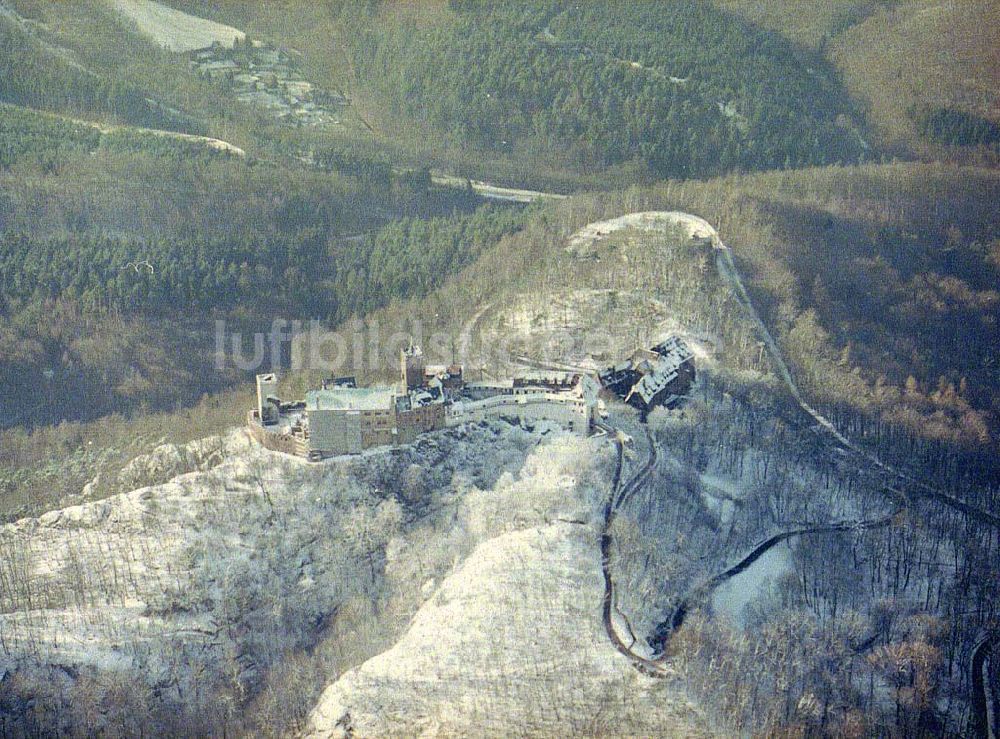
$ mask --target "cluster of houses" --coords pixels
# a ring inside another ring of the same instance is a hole
[[[257,375],[257,405],[248,414],[248,430],[264,447],[317,461],[330,456],[359,453],[367,449],[413,443],[422,433],[501,418],[527,427],[543,421],[553,423],[583,437],[591,433],[598,418],[599,397],[602,387],[640,410],[644,417],[655,405],[675,405],[689,389],[695,377],[693,355],[681,339],[673,338],[649,350],[640,350],[623,363],[598,374],[597,378],[583,372],[531,371],[506,380],[486,382],[467,382],[461,365],[427,365],[420,347],[412,345],[400,352],[400,381],[394,385],[358,387],[353,377],[331,378],[299,401],[284,402],[277,394],[277,376],[273,373]]]
[[[338,123],[337,111],[350,102],[342,95],[321,90],[301,77],[289,52],[257,42],[238,42],[229,48],[219,44],[192,52],[189,64],[198,74],[233,92],[238,100],[249,105],[265,109],[278,118],[301,126],[315,126]]]

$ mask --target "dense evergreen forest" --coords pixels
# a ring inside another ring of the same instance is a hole
[[[518,228],[524,217],[524,211],[485,205],[472,214],[396,221],[366,236],[344,240],[329,236],[329,220],[337,214],[322,211],[316,202],[297,200],[288,203],[280,218],[296,225],[294,229],[252,233],[236,238],[196,236],[142,241],[90,233],[37,238],[21,233],[0,235],[0,298],[9,306],[24,306],[60,299],[76,301],[85,312],[110,308],[122,314],[157,315],[210,312],[235,313],[249,316],[286,315],[302,318],[320,317],[337,323],[353,314],[361,315],[394,299],[425,295],[439,285],[448,274],[472,262],[484,250]]]
[[[17,162],[25,160],[41,165],[48,171],[58,168],[61,163],[81,154],[93,154],[100,148],[103,152],[120,153],[136,153],[177,158],[182,157],[194,161],[231,156],[227,150],[209,147],[203,140],[127,127],[109,127],[52,114],[47,114],[17,106],[0,103],[0,170],[8,169]]]
[[[319,227],[234,239],[163,239],[144,242],[94,234],[70,234],[37,239],[20,233],[0,236],[0,311],[5,324],[0,331],[0,365],[9,392],[4,417],[18,421],[30,411],[35,419],[96,416],[135,407],[154,408],[193,403],[203,394],[242,380],[236,373],[213,370],[209,316],[227,317],[235,328],[264,328],[273,317],[324,318],[336,323],[353,315],[363,315],[396,299],[429,294],[446,276],[475,260],[487,248],[520,227],[526,213],[521,210],[485,206],[472,214],[395,222],[359,239],[330,241]]]
[[[268,324],[272,318],[341,320],[365,313],[397,298],[424,295],[524,221],[524,209],[478,206],[471,192],[432,188],[427,171],[394,171],[386,160],[337,147],[317,148],[311,168],[285,155],[264,159],[214,148],[199,140],[128,127],[111,127],[0,103],[0,368],[6,377],[5,416],[10,423],[92,417],[142,407],[159,408],[196,402],[201,395],[242,380],[235,375],[210,371],[213,318],[225,318],[248,330]]]
[[[145,91],[126,79],[99,75],[67,56],[59,53],[28,33],[12,19],[0,14],[0,101],[51,110],[86,115],[107,115],[135,125],[171,127],[178,125],[175,116],[165,115],[161,107],[151,100]]]
[[[761,169],[858,160],[863,149],[852,124],[850,105],[830,67],[821,58],[796,47],[778,35],[761,31],[708,4],[688,1],[664,4],[596,2],[580,4],[552,0],[488,3],[452,1],[447,21],[414,29],[407,23],[386,21],[380,4],[341,3],[341,18],[348,31],[357,73],[399,114],[424,119],[446,138],[491,150],[528,155],[541,150],[558,150],[583,169],[637,161],[657,177],[703,177],[728,171]]]
[[[951,108],[926,106],[922,107],[915,106],[909,110],[919,132],[936,143],[955,146],[988,146],[1000,150],[1000,125],[978,115],[965,111]]]

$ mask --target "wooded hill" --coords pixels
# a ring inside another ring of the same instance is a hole
[[[376,146],[399,158],[422,162],[483,178],[561,189],[618,187],[649,179],[652,148],[690,166],[690,154],[715,150],[731,167],[756,167],[752,157],[790,147],[789,156],[771,156],[771,166],[794,165],[815,141],[792,142],[787,134],[821,133],[826,121],[847,126],[850,157],[835,147],[823,161],[902,158],[996,165],[997,149],[991,126],[1000,123],[993,105],[999,9],[989,0],[942,4],[933,0],[714,0],[710,3],[631,3],[618,5],[606,22],[582,28],[583,19],[599,17],[601,3],[587,3],[584,14],[555,13],[545,34],[546,15],[557,2],[518,3],[512,27],[494,46],[491,28],[476,36],[474,18],[503,13],[503,3],[466,7],[441,0],[415,0],[404,3],[333,3],[347,8],[347,15],[330,12],[331,5],[260,4],[246,0],[169,0],[168,4],[239,27],[302,52],[303,69],[318,83],[347,93],[353,101],[336,136],[347,142]],[[768,131],[750,141],[740,132],[746,129],[748,108],[740,103],[740,89],[765,105],[749,107],[770,118]],[[544,100],[551,110],[574,92],[576,108],[552,113],[519,104],[552,87],[550,76],[565,84]],[[432,57],[442,64],[432,72],[451,82],[442,95],[426,82]],[[657,105],[640,110],[649,120],[633,119],[637,109],[619,105],[626,98],[648,104],[651,94]],[[685,78],[670,65],[702,71],[685,85],[666,81]],[[662,119],[671,109],[684,130],[665,131]],[[629,150],[622,163],[593,171],[607,154],[616,157]],[[705,107],[701,90],[735,107]],[[666,18],[675,23],[656,37],[644,32]],[[712,158],[704,172],[689,169],[688,176],[701,177],[720,171]],[[626,96],[601,93],[611,79]],[[594,37],[610,44],[606,48],[577,43]],[[636,152],[638,131],[646,137],[644,151]],[[491,135],[517,127],[516,137]],[[707,26],[688,26],[695,17],[710,22]],[[601,146],[575,145],[586,136]],[[361,36],[370,46],[351,52]],[[500,125],[490,116],[503,111]],[[562,70],[571,60],[578,70]],[[491,64],[512,72],[500,75]]]
[[[969,0],[959,3],[944,3],[934,0],[788,0],[713,0],[714,4],[825,55],[838,70],[848,91],[866,113],[873,147],[894,156],[997,164],[997,136],[988,134],[1000,123],[1000,112],[995,103],[997,64],[995,51],[1000,45],[1000,6],[990,0]]]
[[[429,293],[450,273],[471,262],[485,247],[520,226],[522,210],[487,208],[473,213],[478,201],[470,192],[432,188],[427,173],[394,172],[384,163],[337,149],[319,150],[315,169],[280,157],[265,160],[221,150],[199,140],[129,127],[109,127],[9,105],[0,105],[0,316],[0,364],[6,379],[6,423],[35,423],[193,404],[200,396],[242,380],[236,374],[211,372],[213,320],[221,317],[258,330],[275,318],[343,320],[398,299]],[[405,220],[384,226],[405,214],[422,214],[431,220]]]
[[[909,435],[925,440],[927,456],[942,459],[959,448],[971,453],[996,449],[1000,403],[994,370],[1000,302],[996,289],[998,273],[1000,176],[990,170],[939,165],[898,164],[823,168],[722,178],[705,182],[671,182],[613,193],[583,195],[545,209],[518,234],[452,280],[424,306],[406,311],[462,317],[474,314],[477,306],[497,299],[496,286],[512,292],[574,288],[578,271],[566,269],[565,236],[590,221],[634,211],[679,209],[701,215],[716,226],[750,280],[750,288],[769,325],[792,360],[794,371],[813,399],[844,425],[858,423],[858,433],[892,444],[901,458],[914,453]],[[649,273],[634,267],[612,277],[637,287],[648,283]]]
[[[831,68],[819,56],[805,54],[777,35],[759,31],[735,17],[703,3],[635,4],[596,2],[580,5],[548,0],[525,3],[449,2],[450,13],[414,32],[405,20],[395,21],[379,7],[341,2],[339,20],[351,49],[355,71],[386,105],[386,114],[409,116],[431,125],[445,141],[522,156],[553,150],[579,170],[637,161],[656,177],[702,177],[729,171],[856,161],[863,151],[851,119],[851,107]]]
[[[486,308],[481,325],[517,337],[520,323],[540,331],[551,317],[560,331],[579,321],[604,324],[627,341],[657,326],[644,306],[657,303],[697,336],[716,346],[716,362],[684,412],[653,426],[663,449],[684,464],[661,463],[654,483],[636,496],[614,532],[623,583],[634,566],[636,580],[622,586],[624,608],[655,593],[665,605],[705,579],[707,562],[727,565],[775,527],[844,514],[881,517],[897,504],[861,470],[841,465],[778,383],[769,381],[766,355],[729,287],[713,270],[711,247],[675,235],[616,234],[601,240],[592,255],[567,252],[567,238],[584,224],[630,212],[678,208],[703,215],[720,228],[808,398],[869,449],[925,480],[981,507],[997,506],[992,384],[975,367],[988,361],[997,302],[988,285],[995,280],[997,174],[984,170],[937,165],[884,165],[770,173],[579,196],[530,213],[522,230],[508,235],[426,297],[387,306],[368,317],[406,330],[408,317],[422,316],[424,331],[458,329]],[[746,633],[702,612],[693,614],[670,646],[677,663],[691,668],[690,688],[736,732],[792,726],[861,726],[871,733],[947,727],[960,732],[969,688],[963,665],[977,628],[995,615],[995,568],[996,533],[947,509],[921,501],[882,527],[802,540],[794,552],[794,572],[782,578],[771,600],[755,605]],[[228,427],[249,399],[222,394],[172,418],[153,414],[3,435],[6,500],[24,500],[62,474],[78,481],[141,449],[130,438],[153,444]],[[701,502],[718,474],[745,482],[747,497],[733,510],[736,527],[720,524]],[[565,297],[596,295],[607,313],[573,316]],[[955,354],[950,342],[956,323],[962,323],[970,350]],[[91,490],[96,497],[118,491],[113,476]],[[413,222],[387,241],[414,237],[423,229]],[[386,477],[389,494],[403,483],[405,468]],[[823,297],[816,280],[837,286],[843,297]],[[929,303],[934,320],[912,315],[914,303]],[[855,675],[892,691],[856,689]],[[878,283],[864,282],[868,269],[881,260]],[[50,469],[68,457],[73,470],[54,476]],[[938,385],[941,372],[958,379],[953,390]],[[818,706],[802,716],[795,706]],[[787,677],[790,689],[773,687]]]

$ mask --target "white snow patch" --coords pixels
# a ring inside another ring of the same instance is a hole
[[[745,612],[748,605],[762,595],[775,591],[779,578],[786,573],[794,570],[791,549],[786,542],[774,546],[753,563],[748,569],[732,578],[718,587],[712,595],[712,607],[714,612],[726,616],[736,623],[745,625]]]
[[[136,24],[141,32],[149,37],[156,43],[174,52],[185,52],[208,47],[216,43],[226,47],[231,47],[237,39],[243,41],[246,36],[244,32],[232,27],[185,13],[151,0],[107,0],[114,8]]]
[[[568,242],[567,251],[574,252],[584,250],[603,238],[617,231],[631,228],[640,230],[668,234],[679,228],[690,239],[717,239],[717,232],[706,220],[691,214],[675,211],[648,211],[624,215],[616,218],[588,224],[571,236]]]
[[[311,717],[307,737],[346,736],[350,731],[363,736],[477,735],[486,736],[579,734],[589,726],[593,733],[619,732],[703,736],[705,722],[675,680],[657,681],[639,674],[610,644],[601,626],[600,609],[603,590],[599,554],[593,528],[560,522],[501,535],[479,546],[414,618],[408,632],[393,648],[347,673],[326,690]]]

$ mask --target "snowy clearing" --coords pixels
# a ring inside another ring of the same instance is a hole
[[[226,46],[232,46],[236,40],[244,41],[245,36],[244,32],[232,27],[185,13],[166,6],[152,0],[108,0],[113,7],[138,26],[139,30],[158,44],[174,52],[185,52],[208,47],[216,43]]]
[[[188,134],[157,129],[132,129],[154,135],[201,143],[214,150],[227,152],[242,157],[246,156],[245,150],[221,139],[198,135]]]
[[[624,215],[616,218],[589,224],[578,231],[569,239],[567,250],[573,252],[585,250],[603,237],[620,230],[632,228],[640,230],[667,234],[676,229],[680,229],[691,239],[717,239],[717,232],[708,222],[698,216],[676,211],[648,211]]]
[[[764,554],[745,571],[725,582],[716,589],[711,598],[712,609],[716,614],[726,617],[736,624],[747,626],[747,607],[758,599],[778,592],[779,579],[786,574],[794,571],[794,567],[790,545],[782,543]]]

